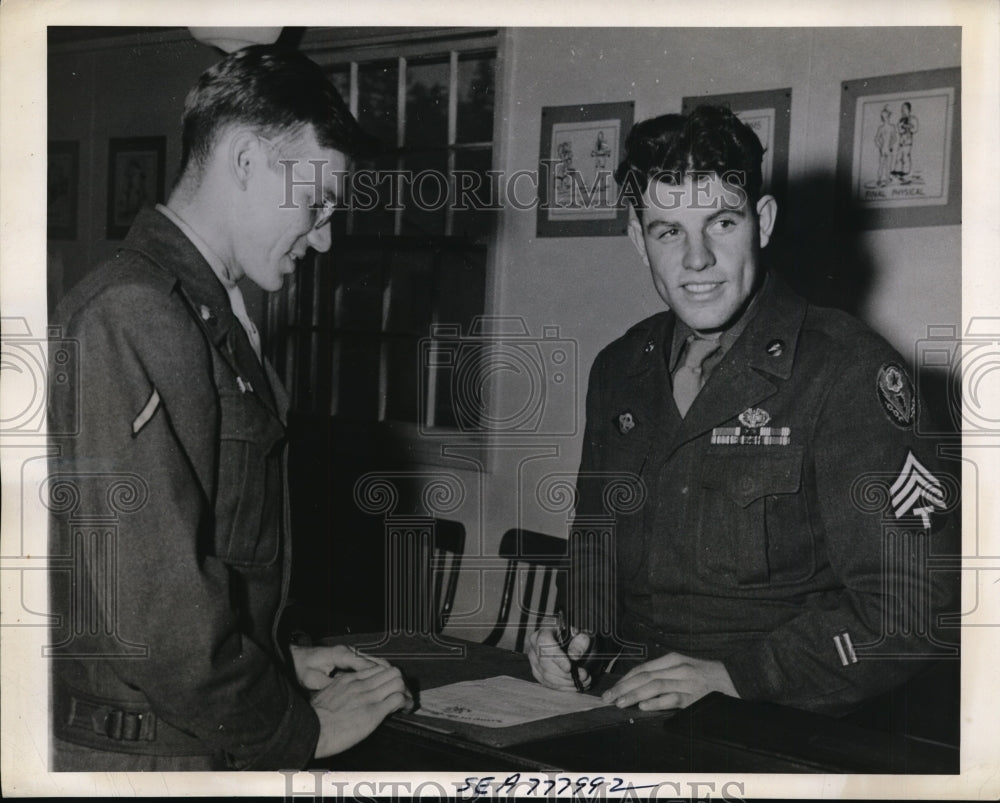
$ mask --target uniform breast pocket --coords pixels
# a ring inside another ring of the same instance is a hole
[[[815,560],[813,539],[804,495],[801,491],[803,447],[782,447],[737,447],[706,455],[701,472],[701,499],[696,526],[700,574],[739,586],[776,585],[798,581],[812,574]]]
[[[282,493],[281,486],[282,459],[285,440],[283,428],[254,398],[243,394],[220,394],[220,457],[218,470],[214,544],[216,556],[225,562],[238,565],[271,565],[277,560],[280,546]]]

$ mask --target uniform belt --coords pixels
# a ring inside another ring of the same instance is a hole
[[[144,755],[173,756],[207,755],[213,752],[198,739],[170,725],[156,715],[148,706],[141,703],[118,701],[100,697],[73,689],[56,680],[53,690],[54,730],[55,736],[65,741],[94,749]]]

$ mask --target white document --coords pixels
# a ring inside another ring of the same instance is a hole
[[[491,678],[460,682],[420,692],[420,708],[413,714],[429,716],[493,728],[509,727],[564,714],[586,711],[606,705],[599,697],[573,692],[548,689],[540,684],[505,676],[497,676]]]

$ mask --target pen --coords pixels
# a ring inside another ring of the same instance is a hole
[[[580,667],[578,662],[574,660],[569,656],[568,649],[572,636],[570,629],[567,624],[565,612],[560,608],[557,613],[557,622],[559,645],[570,661],[570,674],[577,692],[584,692],[585,690],[579,674]]]

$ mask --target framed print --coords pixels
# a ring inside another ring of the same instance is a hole
[[[541,137],[539,163],[537,233],[539,237],[568,236],[611,236],[625,234],[627,227],[627,209],[618,200],[619,192],[613,174],[624,152],[624,142],[634,119],[634,102],[623,102],[554,107],[543,107],[541,115]]]
[[[837,175],[840,212],[862,229],[960,224],[961,220],[961,86],[960,67],[844,81],[842,85]]]
[[[699,105],[705,104],[723,106],[731,110],[756,133],[764,148],[762,167],[764,193],[774,195],[780,204],[786,200],[790,133],[791,87],[778,89],[724,94],[683,97],[682,112],[688,114]]]
[[[52,239],[73,240],[77,238],[77,222],[79,179],[79,141],[50,141],[48,145],[47,186],[47,236]]]
[[[162,201],[164,197],[164,164],[166,138],[162,137],[112,138],[109,144],[109,172],[107,222],[106,232],[108,239],[120,239],[124,237],[140,209]]]

